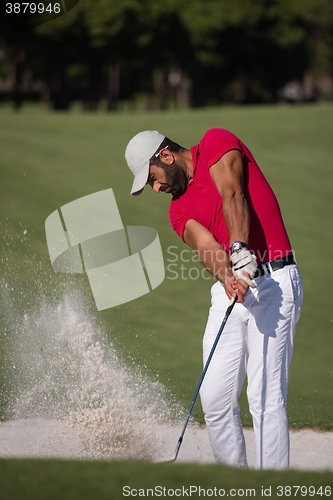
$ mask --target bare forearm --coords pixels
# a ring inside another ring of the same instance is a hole
[[[248,244],[250,221],[250,215],[247,203],[243,193],[233,193],[232,195],[223,198],[223,206],[222,204],[224,218],[228,229],[230,243],[237,240]]]
[[[250,216],[248,206],[244,195],[243,170],[243,160],[240,151],[236,150],[231,150],[221,157],[219,161],[210,168],[210,172],[212,179],[223,199],[222,204],[223,214],[228,230],[230,244],[234,241],[241,241],[248,244],[248,240],[250,221]]]
[[[230,264],[229,255],[220,244],[216,243],[215,245],[210,247],[211,248],[197,250],[198,257],[201,263],[211,275],[220,281],[224,283],[233,276]]]

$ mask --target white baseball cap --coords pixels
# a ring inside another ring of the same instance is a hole
[[[149,174],[149,163],[150,159],[154,154],[165,138],[160,132],[147,130],[139,133],[130,140],[126,148],[125,157],[127,163],[134,176],[134,180],[131,191],[131,195],[136,196],[141,194],[147,182]]]

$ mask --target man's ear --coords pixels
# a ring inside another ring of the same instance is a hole
[[[174,163],[175,159],[174,155],[166,148],[164,148],[160,150],[159,155],[162,162],[168,165],[172,165]]]

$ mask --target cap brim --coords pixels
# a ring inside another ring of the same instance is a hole
[[[140,195],[143,191],[148,179],[149,173],[149,160],[139,171],[136,175],[132,186],[131,193],[129,193],[133,196],[137,196]]]

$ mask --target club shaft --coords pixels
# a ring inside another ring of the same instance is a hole
[[[209,365],[213,355],[222,333],[228,318],[230,315],[237,300],[237,297],[232,299],[228,307],[213,345],[204,367],[201,377],[194,396],[190,409],[188,414],[180,437],[177,443],[175,453],[174,460],[176,460],[182,443],[184,434],[192,412],[194,406],[202,384]]]

